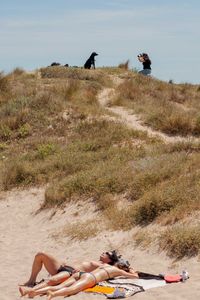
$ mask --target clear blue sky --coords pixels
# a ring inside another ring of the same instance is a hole
[[[26,70],[31,70],[48,65],[55,61],[65,64],[82,66],[92,51],[96,51],[99,55],[96,60],[96,66],[116,66],[130,58],[131,67],[140,69],[141,65],[137,60],[137,54],[141,52],[147,52],[152,60],[152,72],[155,77],[166,80],[172,79],[176,82],[183,82],[200,83],[200,0],[194,0],[77,0],[0,0],[0,34],[1,38],[0,55],[0,70],[9,71],[16,67],[20,67]]]

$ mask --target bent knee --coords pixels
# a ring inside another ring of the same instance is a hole
[[[39,252],[34,256],[37,258],[46,257],[47,255],[47,254],[43,252]]]

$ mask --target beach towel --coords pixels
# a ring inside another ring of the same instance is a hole
[[[152,288],[165,286],[170,283],[181,282],[187,280],[189,276],[187,271],[183,271],[181,275],[155,275],[143,273],[140,273],[140,278],[138,279],[116,278],[111,279],[98,283],[95,287],[85,290],[86,292],[90,292],[102,294],[106,296],[106,297],[110,299],[125,298],[131,296],[135,294]],[[146,278],[142,280],[141,278]],[[184,275],[185,277],[183,281]]]
[[[135,295],[137,293],[144,291],[143,287],[133,284],[127,284],[123,286],[117,285],[118,284],[113,284],[113,286],[109,286],[112,284],[110,284],[106,281],[99,283],[95,286],[93,288],[89,288],[84,291],[86,292],[90,292],[94,293],[103,294],[109,299],[125,298],[131,296]]]
[[[85,292],[88,292],[97,293],[109,295],[109,294],[111,295],[115,290],[115,288],[114,287],[106,286],[101,286],[97,284],[97,285],[94,286],[94,287],[86,289]]]
[[[104,285],[112,287],[121,287],[123,288],[137,286],[142,287],[144,291],[145,290],[152,288],[164,286],[167,284],[165,280],[163,279],[157,280],[159,279],[129,279],[121,278],[117,278],[115,279],[111,279],[107,281],[101,282],[98,284],[103,285]]]

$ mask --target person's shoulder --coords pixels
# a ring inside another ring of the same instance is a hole
[[[92,261],[90,262],[92,266],[97,267],[101,266],[102,265],[101,262],[96,261]]]

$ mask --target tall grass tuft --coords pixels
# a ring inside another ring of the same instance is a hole
[[[129,68],[129,62],[131,61],[127,60],[126,62],[122,63],[121,62],[118,66],[118,68],[126,70],[130,69]]]
[[[9,162],[9,164],[4,165],[3,169],[2,178],[2,185],[5,191],[17,185],[22,185],[27,186],[25,185],[33,184],[34,180],[34,175],[33,168],[30,163],[21,161],[17,161],[13,160]]]
[[[10,87],[10,82],[8,76],[6,76],[2,73],[4,72],[0,72],[0,92],[3,93],[7,93],[9,91]]]
[[[175,257],[180,259],[184,257],[190,257],[198,255],[200,251],[200,226],[188,226],[184,225],[180,226],[176,226],[171,229],[167,229],[160,237],[160,248],[168,252],[166,253],[172,257]]]

